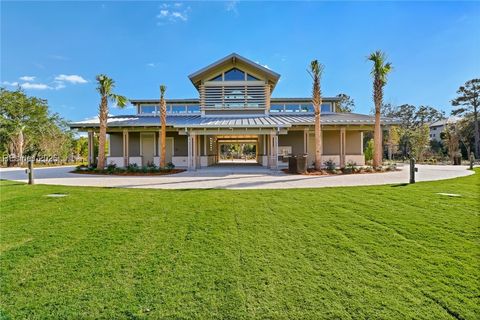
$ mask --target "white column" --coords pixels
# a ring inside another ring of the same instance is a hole
[[[188,154],[188,170],[189,170],[193,169],[192,160],[192,139],[191,135],[188,135],[187,138],[188,148],[187,146]]]
[[[277,169],[278,169],[278,135],[275,134],[273,137],[274,153],[274,168]]]
[[[304,154],[308,154],[308,138],[309,134],[308,133],[308,129],[304,129]]]
[[[360,145],[360,154],[362,155],[364,154],[363,149],[364,149],[363,145],[364,135],[363,130],[360,134],[360,140],[361,138]]]

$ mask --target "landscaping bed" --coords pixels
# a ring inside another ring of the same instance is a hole
[[[156,166],[152,165],[144,166],[130,165],[124,168],[120,168],[115,166],[111,164],[104,169],[98,169],[92,166],[79,166],[74,170],[70,173],[84,174],[99,175],[108,175],[131,176],[149,176],[168,175],[180,173],[186,171],[185,169],[175,169],[173,165],[169,164],[166,168],[160,168]]]

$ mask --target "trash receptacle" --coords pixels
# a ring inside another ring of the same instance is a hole
[[[296,157],[297,165],[297,173],[306,173],[307,171],[307,155],[305,154],[301,155],[297,155]]]
[[[297,158],[291,155],[290,155],[288,159],[288,169],[289,173],[297,173]]]

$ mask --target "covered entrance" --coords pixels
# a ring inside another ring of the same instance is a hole
[[[222,164],[223,163],[239,164],[258,163],[257,157],[258,141],[258,136],[217,136],[217,155],[218,163]]]

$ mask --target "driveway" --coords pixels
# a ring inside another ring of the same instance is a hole
[[[39,168],[35,169],[35,184],[42,184],[76,186],[119,187],[126,188],[190,189],[207,189],[212,188],[235,189],[277,189],[300,188],[316,188],[325,187],[375,185],[409,183],[409,166],[400,166],[401,171],[370,174],[345,175],[333,176],[311,176],[289,175],[279,171],[275,172],[259,167],[230,167],[226,166],[201,169],[193,172],[186,172],[165,176],[114,176],[78,174],[70,173],[74,167],[59,167]],[[415,180],[420,181],[427,181],[447,179],[474,174],[464,166],[416,165],[420,169]],[[27,178],[24,169],[16,168],[0,168],[0,178],[10,180],[26,182]]]

